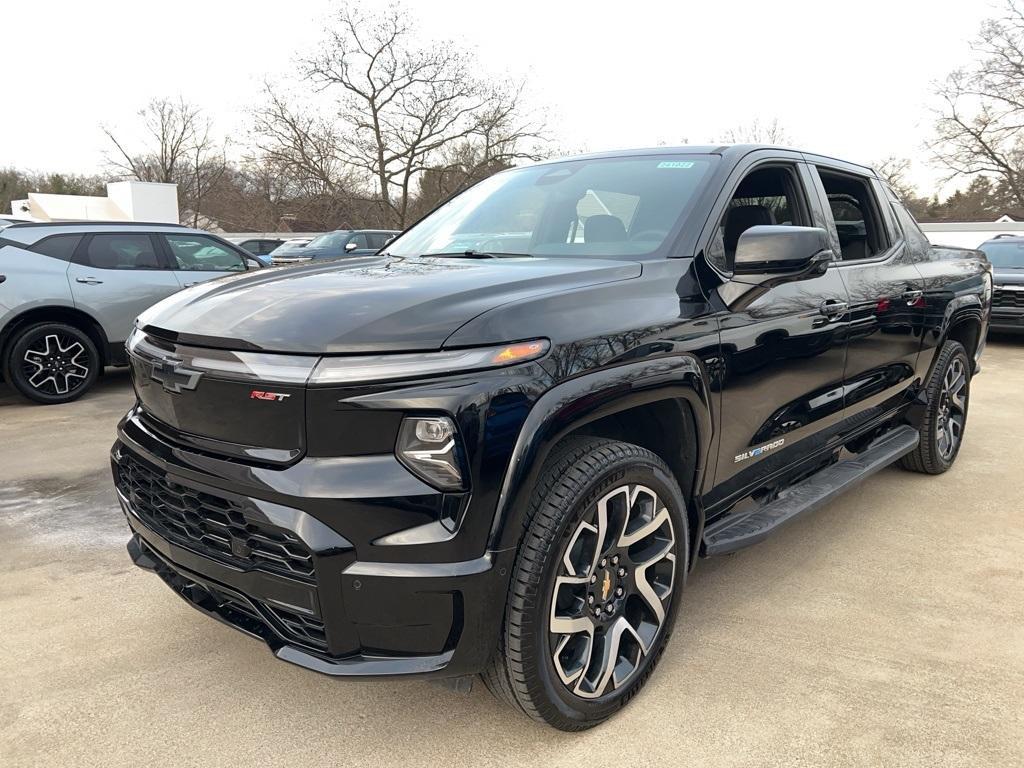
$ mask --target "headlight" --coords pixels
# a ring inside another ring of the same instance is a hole
[[[442,490],[458,490],[464,487],[460,446],[454,423],[447,417],[406,417],[402,422],[396,447],[396,455],[407,468],[423,480]]]
[[[412,354],[390,354],[359,356],[325,357],[317,365],[309,381],[310,385],[346,384],[372,381],[411,378],[461,371],[479,370],[506,366],[537,359],[547,352],[550,346],[546,338],[504,345]]]

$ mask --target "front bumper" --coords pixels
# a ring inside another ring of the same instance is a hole
[[[384,556],[408,558],[384,562],[358,558],[365,543],[342,536],[346,520],[357,534],[361,514],[400,517],[402,511],[350,500],[337,500],[338,513],[326,525],[322,508],[303,509],[304,496],[284,496],[240,479],[244,476],[273,477],[283,486],[297,475],[268,470],[242,470],[236,463],[204,457],[161,442],[130,415],[122,424],[111,457],[118,497],[133,533],[128,549],[135,564],[155,573],[191,606],[265,642],[279,658],[328,675],[361,677],[401,675],[458,676],[481,671],[495,645],[505,601],[511,553],[484,552],[476,557],[448,562],[422,562],[422,547],[390,548]],[[309,474],[317,468],[299,466],[295,471]],[[318,483],[307,476],[306,494]]]

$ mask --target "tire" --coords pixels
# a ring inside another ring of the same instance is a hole
[[[940,350],[926,388],[927,403],[920,430],[920,442],[915,450],[901,459],[900,464],[904,469],[927,474],[941,474],[950,468],[955,461],[960,449],[967,422],[971,377],[971,364],[965,349],[959,342],[950,340],[944,343]]]
[[[503,625],[497,649],[482,677],[491,693],[533,719],[567,732],[591,728],[618,712],[641,689],[653,671],[671,634],[687,572],[689,540],[685,502],[668,466],[654,453],[635,445],[595,438],[574,438],[562,445],[546,463],[529,501],[526,529],[512,574]],[[606,663],[613,647],[618,664]],[[605,546],[598,551],[603,527]]]
[[[88,335],[76,327],[56,322],[45,322],[27,326],[16,333],[8,345],[3,365],[4,377],[16,391],[30,400],[43,404],[56,404],[70,402],[82,396],[95,382],[101,366],[101,359],[95,344]]]

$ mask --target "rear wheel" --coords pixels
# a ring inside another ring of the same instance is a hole
[[[61,323],[37,323],[19,331],[8,346],[4,367],[5,379],[22,395],[36,402],[50,404],[69,402],[81,396],[92,386],[98,375],[101,363],[97,348],[88,335],[76,327]]]
[[[960,449],[967,422],[971,377],[970,361],[966,351],[958,341],[946,341],[941,348],[926,389],[927,404],[920,432],[920,441],[916,450],[901,459],[901,466],[912,471],[931,474],[938,474],[946,471],[954,462]]]
[[[530,520],[513,573],[502,636],[484,679],[493,693],[534,719],[564,730],[581,730],[599,724],[623,707],[645,683],[656,664],[671,633],[687,569],[688,533],[683,495],[666,464],[652,452],[634,445],[593,438],[572,439],[548,462],[530,502]]]

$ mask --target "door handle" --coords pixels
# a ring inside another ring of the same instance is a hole
[[[94,285],[101,284],[104,282],[94,277],[80,277],[76,278],[76,282],[83,284]]]
[[[843,313],[848,309],[848,303],[843,301],[833,300],[828,300],[819,305],[819,312],[831,320],[837,319]]]
[[[192,281],[194,282],[190,282],[183,284],[183,287],[186,288],[192,287],[199,284],[199,283],[203,281]]]
[[[902,293],[902,298],[906,301],[908,305],[912,305],[923,297],[923,290],[909,290]]]

